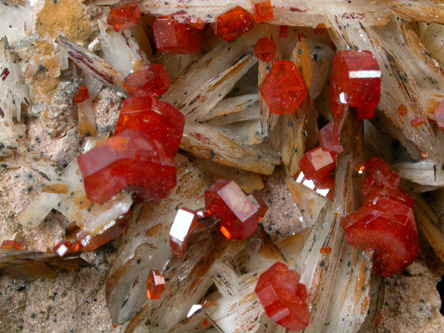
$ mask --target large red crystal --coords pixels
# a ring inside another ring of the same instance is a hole
[[[229,42],[235,39],[244,34],[253,28],[254,23],[254,19],[253,15],[242,8],[238,6],[231,10],[217,17],[215,23],[212,23],[212,27],[214,31],[214,33],[226,41]]]
[[[327,150],[321,147],[317,147],[305,153],[304,155],[298,163],[301,170],[304,174],[306,178],[319,180],[329,175],[334,169],[336,165],[336,153]]]
[[[259,89],[260,93],[268,107],[271,113],[280,114],[294,113],[307,95],[307,90],[303,80],[295,64],[291,61],[279,60],[281,61],[276,61],[271,70],[265,78]]]
[[[204,37],[204,29],[197,29],[194,27],[184,23],[180,23],[169,17],[158,17],[154,23],[153,30],[156,47],[158,50],[166,53],[185,54],[190,54],[199,53]]]
[[[150,96],[134,97],[126,99],[123,102],[118,122],[114,133],[117,134],[127,129],[132,129],[141,131],[147,133],[152,139],[162,143],[167,154],[173,157],[176,155],[182,137],[185,121],[184,116],[174,107],[166,102],[162,102]]]
[[[364,181],[364,184],[362,192],[364,196],[366,196],[365,200],[363,204],[366,205],[370,203],[379,197],[383,196],[388,197],[392,200],[394,200],[404,204],[412,208],[416,200],[406,192],[401,189],[395,189],[388,187],[376,182],[372,178],[366,177]]]
[[[13,250],[11,249],[19,250],[23,250],[23,249],[19,244],[19,243],[13,240],[4,240],[1,245],[0,248],[2,249]]]
[[[160,299],[165,288],[165,279],[163,275],[157,270],[150,270],[146,281],[147,293],[147,298],[151,300],[153,299],[157,300]]]
[[[125,80],[125,88],[130,96],[140,96],[151,95],[157,97],[161,96],[167,91],[170,81],[169,75],[165,69],[162,64],[150,64],[139,70],[127,76]]]
[[[127,4],[122,4],[112,7],[109,14],[107,21],[108,25],[115,31],[120,32],[128,29],[134,26],[138,23],[141,14],[137,4],[133,3],[125,3]]]
[[[308,326],[310,318],[308,307],[306,302],[307,296],[307,291],[305,285],[299,283],[300,275],[294,271],[288,269],[285,264],[278,262],[272,266],[266,271],[260,275],[255,290],[256,295],[264,308],[266,313],[271,320],[287,329],[297,332],[301,331]]]
[[[186,208],[179,208],[177,212],[169,233],[170,248],[174,256],[181,258],[185,254],[187,245],[186,241],[189,236],[193,230],[197,227],[198,219],[197,213],[193,211]]]
[[[357,115],[358,119],[371,119],[374,115],[374,111],[380,100],[381,72],[375,57],[368,51],[344,50],[338,52],[333,61],[333,72],[330,81],[332,96],[329,97],[335,100],[329,104],[346,104],[351,107],[357,108]]]
[[[253,49],[254,53],[255,56],[260,60],[266,62],[271,62],[276,54],[277,52],[277,46],[275,42],[271,39],[269,38],[260,38],[256,43]]]
[[[107,142],[79,156],[78,161],[83,178],[86,192],[88,199],[95,203],[104,204],[116,194],[125,188],[134,189],[141,198],[146,201],[162,199],[166,196],[168,190],[176,185],[176,175],[173,157],[166,152],[162,143],[152,139],[148,134],[136,130],[128,129],[106,140]]]
[[[226,180],[220,180],[205,190],[205,208],[213,216],[221,220],[221,231],[227,239],[237,239],[244,240],[253,234],[258,229],[259,211],[263,211],[253,203],[234,181]]]
[[[442,133],[444,133],[444,102],[443,102],[435,109],[434,113],[435,119],[439,128]]]
[[[252,3],[254,17],[255,21],[259,23],[269,21],[273,19],[273,8],[270,0],[251,0],[251,5]]]

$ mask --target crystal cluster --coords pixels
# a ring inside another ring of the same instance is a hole
[[[260,275],[255,290],[256,295],[264,308],[266,313],[271,320],[289,330],[297,332],[301,331],[308,326],[310,318],[308,307],[306,302],[307,298],[307,291],[305,285],[299,283],[300,275],[294,271],[290,270],[285,264],[278,262]]]
[[[215,34],[223,39],[228,42],[234,40],[252,29],[254,24],[254,19],[253,15],[241,7],[237,6],[229,11],[217,17],[215,22],[211,24]]]
[[[141,14],[140,10],[137,5],[138,4],[132,3],[128,3],[124,4],[120,4],[112,7],[109,14],[107,21],[108,25],[115,31],[120,32],[128,29],[136,25],[140,18]]]
[[[415,219],[412,207],[415,201],[412,197],[399,188],[400,178],[381,158],[373,158],[366,161],[364,165],[365,178],[362,193],[366,198],[363,207],[343,219],[341,223],[345,230],[347,241],[352,245],[363,250],[374,250],[373,261],[374,272],[386,277],[396,273],[410,265],[415,258],[419,247]]]

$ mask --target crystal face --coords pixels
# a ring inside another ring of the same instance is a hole
[[[136,130],[128,129],[109,139],[103,144],[78,157],[79,166],[83,177],[86,193],[89,200],[96,203],[102,204],[106,202],[123,189],[127,188],[136,190],[139,197],[146,201],[158,200],[167,196],[167,191],[174,187],[176,183],[176,176],[173,158],[165,150],[163,145],[158,141],[153,139],[147,134]]]
[[[244,240],[253,234],[258,229],[259,211],[263,211],[260,207],[256,207],[253,203],[234,181],[226,180],[220,180],[205,190],[205,208],[215,217],[221,220],[221,231],[226,238]]]
[[[255,56],[260,60],[265,62],[269,62],[272,61],[277,52],[277,46],[275,42],[271,39],[269,38],[260,38],[256,43],[253,49],[254,53]]]
[[[73,98],[73,103],[78,104],[83,102],[89,99],[89,94],[88,90],[86,86],[81,86],[76,94]]]
[[[149,95],[153,96],[158,97],[164,94],[167,90],[170,83],[170,79],[168,74],[162,64],[151,64],[144,67],[144,68],[134,72],[127,76],[125,80],[125,89],[130,96],[142,96]]]
[[[23,250],[23,249],[19,244],[19,243],[13,240],[4,240],[1,245],[0,248],[2,249],[13,250],[11,249],[19,250]]]
[[[336,154],[321,147],[317,147],[305,153],[304,155],[298,163],[301,170],[307,178],[311,179],[315,179],[319,180],[330,174],[334,169],[336,165]]]
[[[242,8],[238,6],[231,10],[217,17],[215,22],[211,24],[215,34],[223,39],[228,42],[233,40],[244,34],[252,29],[254,24],[254,19],[253,15]]]
[[[383,159],[379,158],[369,158],[364,164],[364,170],[366,174],[366,178],[368,178],[380,184],[394,189],[398,189],[400,184],[400,178]],[[362,193],[367,196],[367,190],[365,186]]]
[[[290,61],[281,60],[275,62],[271,70],[265,78],[260,87],[259,91],[271,113],[280,114],[286,114],[295,112],[307,95],[307,90],[303,80],[295,64]]]
[[[77,252],[81,249],[81,244],[75,241],[74,242],[66,241],[55,241],[53,247],[53,252],[58,254],[61,257],[65,256],[65,255]]]
[[[255,289],[255,292],[267,315],[271,320],[287,329],[298,332],[307,327],[309,323],[310,317],[306,301],[307,297],[307,293],[305,285],[299,283],[300,277],[298,273],[288,269],[286,265],[278,261],[260,276]]]
[[[320,130],[318,134],[321,147],[327,150],[334,152],[340,153],[343,151],[343,147],[340,143],[340,136],[339,129],[336,125],[334,121],[331,121]]]
[[[302,171],[299,171],[295,177],[295,181],[314,191],[319,195],[327,198],[332,201],[334,200],[335,186],[335,182],[333,176],[327,176],[320,179],[310,179],[306,177]]]
[[[128,3],[126,4],[118,5],[111,8],[107,21],[108,25],[115,31],[120,32],[128,29],[134,26],[138,23],[141,14],[137,4],[133,3]]]
[[[158,17],[154,23],[153,30],[156,47],[159,51],[167,53],[184,54],[192,54],[199,53],[204,37],[204,29],[198,29],[188,24],[180,23],[169,17]]]
[[[147,293],[147,298],[151,300],[156,300],[160,299],[162,295],[165,288],[165,280],[164,275],[160,274],[159,270],[150,270],[146,281]]]
[[[186,243],[187,239],[193,230],[197,227],[198,219],[197,213],[193,211],[186,208],[179,208],[177,212],[169,233],[170,248],[174,256],[181,258],[185,254],[187,245]]]
[[[374,115],[374,111],[380,100],[381,76],[381,72],[375,57],[369,51],[344,50],[338,51],[333,61],[333,72],[330,81],[332,95],[329,97],[335,100],[330,104],[341,103],[357,109],[357,115],[358,119],[371,119]]]
[[[270,0],[251,0],[251,2],[253,9],[253,13],[255,21],[259,23],[269,21],[273,19],[273,8]]]
[[[150,96],[144,96],[142,97],[134,97],[126,99],[123,102],[119,118],[114,133],[118,134],[127,129],[132,129],[144,132],[149,135],[151,139],[156,140],[163,144],[166,153],[170,156],[174,157],[179,147],[183,132],[185,122],[185,118],[176,108],[169,104],[158,100]]]

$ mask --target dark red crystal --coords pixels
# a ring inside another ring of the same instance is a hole
[[[170,79],[168,74],[162,64],[152,64],[144,66],[144,68],[134,72],[127,76],[125,80],[125,89],[131,97],[138,96],[142,96],[149,95],[153,96],[158,97],[164,94],[167,90],[170,83]]]
[[[112,7],[109,14],[107,21],[108,25],[115,31],[120,32],[128,29],[136,25],[140,18],[141,12],[136,3],[127,3],[125,4],[120,4]]]
[[[86,86],[81,86],[76,94],[73,98],[73,103],[78,104],[83,102],[89,99],[89,94],[88,90]]]

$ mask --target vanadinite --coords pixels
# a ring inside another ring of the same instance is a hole
[[[255,293],[263,306],[267,315],[271,320],[287,329],[299,332],[308,326],[310,317],[306,301],[307,297],[307,293],[305,285],[299,283],[300,277],[298,273],[287,268],[285,264],[278,262],[272,266],[260,276],[255,289]]]
[[[141,14],[137,4],[133,3],[128,3],[126,4],[118,5],[111,8],[107,21],[108,25],[114,30],[118,32],[126,30],[134,26],[138,23]]]
[[[169,75],[161,64],[152,64],[146,65],[143,69],[136,71],[126,77],[125,81],[125,89],[130,96],[140,96],[151,95],[157,97],[161,96],[167,91],[170,81]]]
[[[186,243],[187,239],[192,231],[196,228],[198,220],[197,214],[193,211],[186,208],[179,208],[177,212],[169,233],[170,248],[174,256],[181,258],[185,254],[186,248]]]
[[[150,270],[146,281],[147,293],[147,298],[151,300],[156,299],[154,300],[160,299],[165,288],[165,280],[164,275],[160,274],[159,270]]]
[[[321,147],[317,147],[305,153],[304,155],[298,163],[299,167],[304,173],[306,178],[313,179],[319,179],[323,178],[331,173],[334,169],[336,165],[336,153],[327,150]]]
[[[273,8],[270,0],[251,0],[251,5],[252,3],[254,17],[255,21],[259,23],[269,21],[273,19]]]
[[[88,90],[86,86],[80,86],[78,92],[74,95],[73,99],[73,103],[78,104],[83,102],[89,99],[89,94]]]
[[[276,62],[262,83],[259,89],[260,93],[268,107],[271,113],[280,114],[294,113],[307,95],[307,90],[303,80],[295,64],[290,61],[281,60]]]
[[[272,61],[277,52],[277,46],[275,42],[271,39],[269,38],[260,38],[256,43],[253,49],[254,53],[255,56],[260,60],[265,62],[269,62]]]
[[[201,45],[204,39],[204,29],[197,29],[194,27],[184,23],[179,23],[170,17],[158,17],[154,23],[153,30],[156,47],[159,50],[166,53],[185,54],[191,54],[200,52]]]
[[[229,42],[235,39],[249,31],[253,28],[254,20],[253,15],[242,8],[238,6],[227,12],[217,17],[216,22],[212,24],[213,29],[215,34],[225,40]]]

